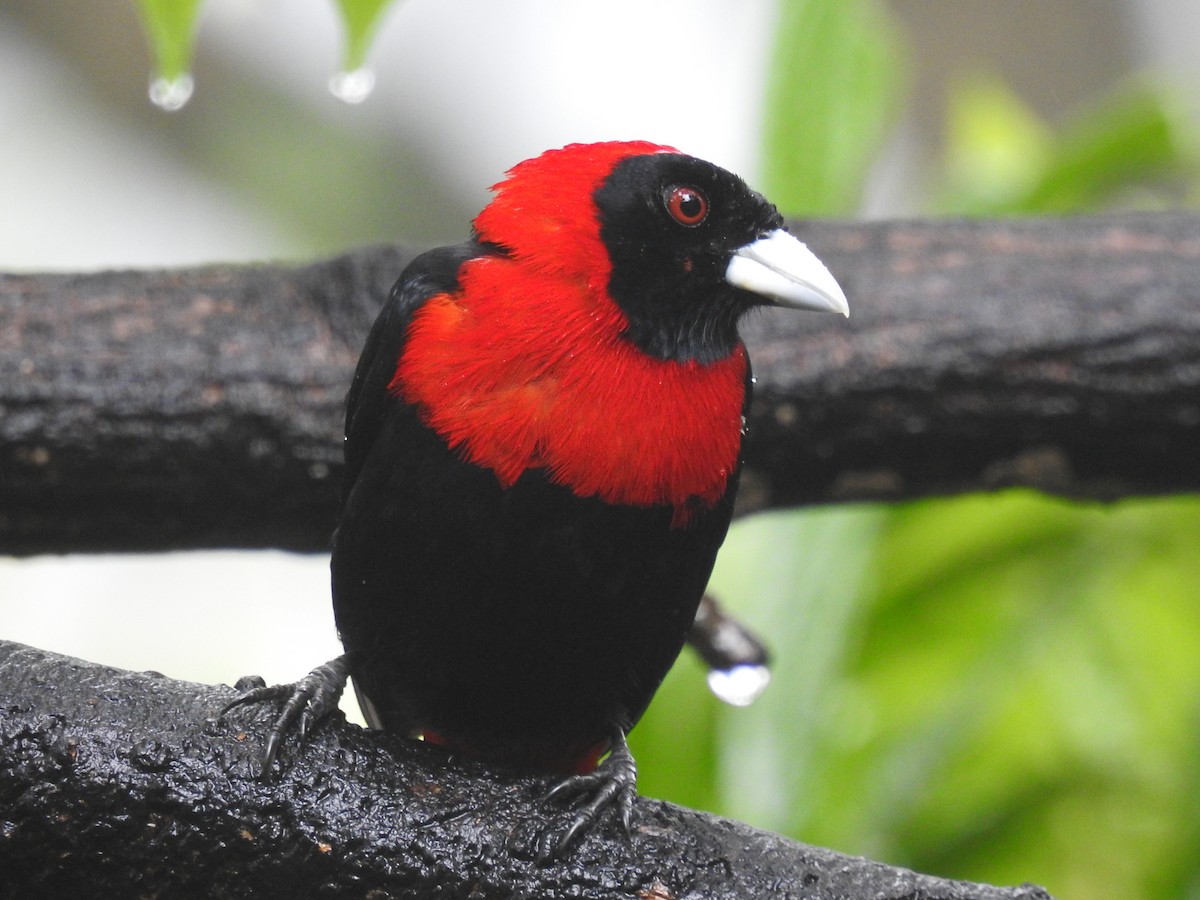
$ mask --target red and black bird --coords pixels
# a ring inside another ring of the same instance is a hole
[[[651,142],[609,142],[552,150],[512,168],[474,224],[470,241],[421,254],[403,271],[366,342],[346,403],[344,504],[332,547],[332,586],[336,622],[346,653],[297,685],[268,743],[268,766],[281,736],[298,717],[302,731],[332,707],[349,673],[370,724],[510,766],[568,776],[551,795],[584,798],[583,807],[548,848],[561,851],[608,805],[616,803],[628,830],[637,775],[624,736],[635,725],[683,645],[731,518],[752,377],[737,323],[748,310],[763,305],[848,313],[846,298],[824,265],[785,229],[778,210],[736,176],[714,165]]]

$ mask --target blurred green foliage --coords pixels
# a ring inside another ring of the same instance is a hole
[[[777,659],[770,691],[752,709],[718,709],[691,672],[674,672],[668,696],[679,703],[687,679],[687,716],[713,721],[718,755],[715,809],[809,841],[949,876],[1004,883],[1037,881],[1059,896],[1101,900],[1200,897],[1200,499],[1188,497],[1088,506],[1017,491],[887,507],[821,509],[735,525],[712,587],[770,639]],[[1107,208],[1158,208],[1195,194],[1198,155],[1194,133],[1168,92],[1138,83],[1105,95],[1058,128],[1043,122],[995,77],[966,71],[950,95],[944,156],[930,178],[935,212],[977,215],[1075,213]],[[792,215],[852,213],[900,98],[905,54],[891,45],[901,39],[880,3],[785,0],[766,133],[768,193]],[[682,749],[658,716],[673,720],[680,707],[663,703],[634,737],[647,791],[702,804],[709,790],[687,782],[691,771],[708,774],[708,736],[689,733]],[[838,59],[861,61],[868,70],[848,79]],[[820,135],[823,127],[845,128],[842,136]]]
[[[936,207],[943,213],[977,215],[1078,213],[1114,206],[1145,209],[1163,206],[1195,185],[1200,174],[1197,137],[1182,108],[1169,91],[1138,82],[1099,97],[1058,130],[1052,130],[995,78],[971,73],[955,84],[950,101],[944,166]]]

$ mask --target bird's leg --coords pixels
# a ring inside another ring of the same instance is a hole
[[[344,654],[316,668],[295,683],[253,687],[246,691],[222,708],[219,717],[224,717],[233,707],[265,701],[285,700],[283,707],[268,733],[262,756],[262,777],[269,778],[282,741],[295,725],[301,741],[305,738],[314,724],[322,720],[336,708],[347,682],[350,665],[349,654]]]
[[[554,829],[545,829],[538,838],[537,857],[539,862],[546,862],[562,855],[595,824],[605,809],[615,804],[622,825],[627,836],[631,835],[633,803],[636,797],[637,769],[623,730],[615,728],[610,754],[593,772],[569,777],[557,784],[545,797],[545,801],[591,797],[576,813],[561,833]]]

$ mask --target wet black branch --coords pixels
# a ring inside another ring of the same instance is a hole
[[[758,380],[743,492],[744,510],[852,500],[889,500],[1023,485],[1079,498],[1200,491],[1200,217],[1180,213],[1072,219],[797,224],[794,228],[826,261],[849,295],[853,318],[765,311],[747,329]],[[324,550],[333,522],[340,467],[341,404],[361,341],[408,254],[387,246],[308,266],[221,266],[175,271],[0,276],[0,554],[238,546]]]
[[[546,780],[499,772],[412,741],[366,731],[341,721],[319,728],[303,751],[284,750],[282,775],[269,785],[255,778],[265,711],[238,711],[218,722],[216,712],[235,694],[231,688],[173,681],[152,673],[130,673],[0,641],[0,896],[10,897],[333,897],[550,898],[748,898],[984,900],[1050,900],[1037,887],[1003,888],[947,881],[804,845],[727,820],[643,798],[637,802],[632,843],[613,825],[589,834],[565,862],[540,868],[529,858],[533,828],[544,821]]]

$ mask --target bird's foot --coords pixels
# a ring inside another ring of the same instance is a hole
[[[636,785],[637,775],[636,765],[622,731],[618,731],[610,755],[591,773],[572,776],[559,783],[545,795],[544,801],[565,800],[574,801],[587,798],[563,829],[548,827],[540,833],[537,842],[537,861],[544,864],[562,856],[593,826],[610,806],[615,806],[626,836],[631,836],[633,805],[637,795]]]
[[[285,700],[282,709],[269,730],[261,759],[261,777],[269,779],[282,742],[294,726],[302,742],[314,726],[336,709],[349,677],[349,661],[347,655],[342,655],[316,668],[295,683],[252,687],[223,707],[218,717],[223,717],[234,707],[267,701]]]

